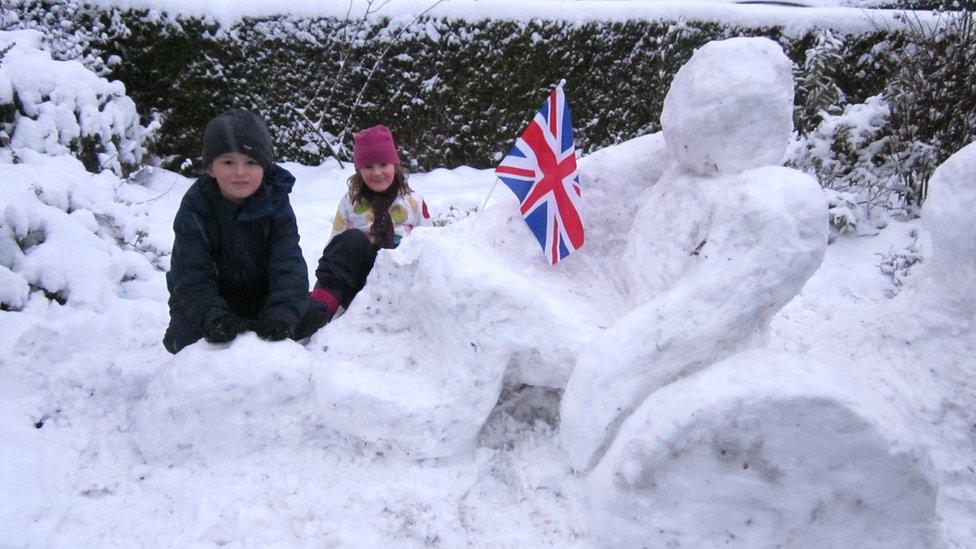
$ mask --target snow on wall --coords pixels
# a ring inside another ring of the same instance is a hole
[[[429,10],[427,15],[476,21],[488,18],[517,20],[538,19],[574,21],[584,23],[589,21],[666,20],[688,20],[709,21],[739,26],[782,26],[787,33],[798,35],[816,28],[827,28],[844,33],[864,33],[880,28],[904,26],[896,10],[871,10],[862,8],[842,7],[830,2],[817,2],[817,7],[800,8],[770,5],[754,5],[719,2],[672,0],[632,0],[627,2],[538,0],[534,2],[507,0],[478,1],[394,0],[372,8],[373,17],[387,17],[407,22],[416,15]],[[340,2],[320,2],[313,0],[268,1],[264,0],[199,2],[192,0],[96,0],[97,5],[126,8],[147,9],[174,14],[208,17],[228,26],[245,17],[256,17],[286,14],[299,17],[334,17],[359,19],[366,11],[366,1]],[[918,17],[926,23],[931,20],[927,13],[919,12]]]

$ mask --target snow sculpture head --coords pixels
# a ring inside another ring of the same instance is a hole
[[[749,168],[781,164],[792,129],[794,90],[790,62],[778,44],[766,38],[734,38],[709,43],[700,48],[675,76],[665,100],[662,115],[663,132],[669,151],[686,170],[705,175],[735,173]]]
[[[939,285],[950,298],[969,308],[976,307],[976,239],[972,238],[976,230],[976,218],[972,215],[976,208],[976,142],[973,142],[954,154],[936,169],[929,183],[929,191],[921,213],[926,227],[932,234],[932,265],[941,281]]]

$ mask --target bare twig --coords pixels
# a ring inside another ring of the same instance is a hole
[[[344,136],[350,125],[353,117],[361,102],[363,96],[373,76],[388,53],[404,31],[411,26],[423,16],[447,0],[438,0],[418,14],[407,24],[401,27],[397,33],[390,40],[386,47],[375,61],[368,74],[366,79],[359,91],[352,107],[340,133],[340,139]]]

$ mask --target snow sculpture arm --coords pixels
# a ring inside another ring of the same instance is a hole
[[[697,261],[664,293],[632,311],[595,340],[580,357],[563,397],[560,439],[579,470],[590,470],[604,453],[623,421],[653,392],[743,348],[765,331],[772,316],[795,295],[822,261],[827,239],[826,206],[818,184],[808,177],[788,169],[771,167],[747,171],[737,175],[710,216],[703,244],[697,248]]]

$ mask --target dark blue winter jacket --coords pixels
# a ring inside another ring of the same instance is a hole
[[[254,195],[237,204],[222,197],[215,180],[209,176],[200,177],[185,194],[174,221],[175,236],[170,270],[166,277],[169,291],[170,323],[163,340],[165,348],[173,354],[204,337],[204,327],[217,318],[230,313],[246,320],[278,320],[293,329],[308,306],[308,272],[300,247],[296,219],[288,197],[295,180],[289,172],[275,164],[266,170],[261,187]]]

